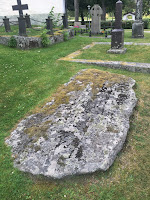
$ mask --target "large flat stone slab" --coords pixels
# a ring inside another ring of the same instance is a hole
[[[83,70],[71,79],[68,83],[64,84],[38,112],[26,118],[19,123],[17,127],[6,141],[7,144],[12,147],[12,152],[14,159],[14,166],[22,171],[34,174],[41,174],[48,177],[59,178],[69,175],[95,172],[97,170],[107,170],[113,163],[119,151],[121,150],[126,139],[127,133],[129,129],[129,119],[132,114],[137,101],[135,94],[132,88],[136,82],[132,79],[121,75],[113,74],[94,69],[90,69],[86,70]]]

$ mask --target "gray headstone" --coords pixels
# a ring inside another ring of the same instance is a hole
[[[132,37],[135,38],[143,38],[144,36],[144,24],[142,20],[142,16],[143,4],[143,0],[137,0],[136,9],[136,15],[135,19],[136,19],[132,26]]]
[[[26,21],[24,17],[22,16],[20,17],[18,17],[19,27],[19,35],[22,36],[27,36],[26,31]]]
[[[52,18],[51,20],[49,16],[47,20],[46,18],[46,29],[49,30],[48,34],[53,34],[53,25]]]
[[[32,27],[31,24],[30,15],[26,14],[25,17],[26,22],[26,26],[27,28],[31,28]]]
[[[92,18],[91,29],[91,33],[94,34],[98,34],[100,33],[101,25],[101,16],[103,13],[102,9],[101,8],[98,4],[95,4],[91,9],[90,13]]]
[[[121,2],[120,0],[116,2],[115,23],[115,28],[112,32],[111,47],[111,49],[107,52],[110,53],[125,53],[126,51],[126,49],[124,49],[124,30],[122,28],[122,0]]]
[[[74,26],[77,27],[77,25],[80,29],[81,23],[82,22],[74,22]]]
[[[7,32],[11,32],[11,26],[10,28],[9,18],[8,18],[5,16],[3,20],[5,28],[6,33]]]
[[[63,25],[64,29],[67,29],[68,27],[68,26],[67,13],[66,15],[65,13],[62,17]]]

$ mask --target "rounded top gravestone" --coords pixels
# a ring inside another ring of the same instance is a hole
[[[101,25],[101,16],[103,13],[102,8],[97,4],[95,4],[91,9],[90,13],[92,17],[92,19],[91,30],[92,34],[96,34],[100,33]]]

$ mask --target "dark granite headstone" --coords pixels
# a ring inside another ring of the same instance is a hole
[[[46,29],[48,30],[48,34],[52,35],[53,33],[53,25],[52,18],[51,20],[49,16],[47,20],[46,18]]]
[[[22,16],[20,17],[18,17],[19,27],[19,35],[22,36],[27,36],[26,31],[26,21],[24,17]]]
[[[7,32],[11,32],[11,26],[10,28],[9,18],[8,18],[5,16],[3,20],[5,28],[6,33]]]
[[[26,14],[25,17],[26,22],[26,26],[27,28],[31,28],[32,27],[31,24],[30,15]]]
[[[67,29],[68,28],[68,24],[67,15],[65,13],[62,17],[63,25],[64,29]]]
[[[135,19],[136,19],[132,26],[132,37],[135,38],[143,38],[144,36],[144,24],[142,20],[142,14],[143,4],[143,0],[137,0],[136,7],[136,15]]]
[[[27,35],[26,32],[26,21],[24,17],[23,16],[23,10],[27,10],[28,9],[28,5],[26,4],[22,5],[21,2],[21,0],[17,0],[17,4],[19,5],[16,5],[12,6],[13,11],[14,11],[18,10],[19,12],[18,23],[19,21],[19,35],[22,36],[26,36]]]
[[[124,30],[122,28],[122,0],[121,2],[120,0],[116,2],[116,6],[115,21],[115,29],[113,30],[112,31],[111,45],[111,49],[107,51],[109,52],[107,53],[125,53],[126,51],[126,49],[124,47]]]

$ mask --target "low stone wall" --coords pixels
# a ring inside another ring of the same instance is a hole
[[[18,36],[14,36],[17,42],[17,48],[25,50],[25,49],[29,49],[42,47],[41,38],[39,37],[30,37]],[[57,32],[57,34],[48,36],[48,37],[50,41],[50,45],[52,45],[56,43],[59,43],[64,41],[64,36],[63,32]],[[0,36],[0,44],[7,45],[8,45],[9,39],[10,41],[10,36]],[[69,34],[68,39],[72,39],[70,38],[74,37],[74,30],[72,29],[67,29],[69,30],[64,30],[64,32],[68,32]]]

